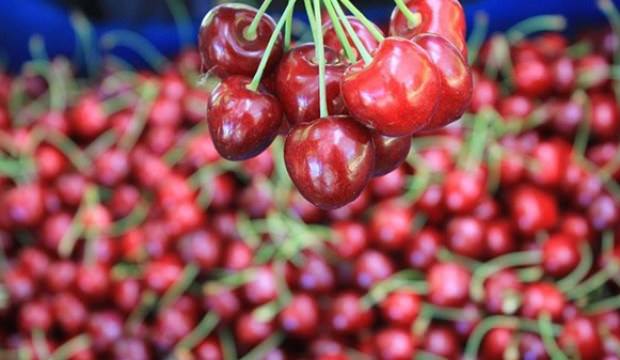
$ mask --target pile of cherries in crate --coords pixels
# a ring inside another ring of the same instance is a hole
[[[134,71],[112,56],[104,57],[100,71],[89,78],[77,78],[67,59],[35,56],[18,75],[0,74],[0,359],[245,359],[392,359],[620,359],[620,128],[618,66],[620,58],[620,16],[610,0],[597,1],[612,26],[568,39],[558,32],[565,24],[557,15],[531,18],[485,40],[485,16],[479,15],[466,48],[462,10],[456,0],[400,0],[385,31],[369,22],[349,0],[305,1],[315,45],[292,44],[291,1],[277,24],[266,13],[268,0],[258,10],[233,4],[217,7],[204,18],[199,49],[188,49],[171,62],[160,57],[151,62],[157,71]],[[41,42],[32,39],[33,55],[44,53]],[[123,42],[114,34],[107,34],[107,44]]]

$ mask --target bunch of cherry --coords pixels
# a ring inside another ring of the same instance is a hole
[[[249,159],[263,152],[279,134],[285,135],[284,158],[290,178],[305,198],[323,209],[338,208],[351,202],[359,196],[371,178],[389,173],[400,166],[408,155],[413,135],[440,128],[461,117],[469,104],[472,88],[472,76],[466,60],[465,21],[462,7],[457,0],[398,0],[390,21],[388,38],[349,1],[324,0],[305,3],[314,43],[291,44],[290,28],[295,0],[290,0],[278,24],[265,11],[271,1],[264,1],[260,10],[237,4],[221,5],[211,10],[203,19],[199,39],[203,71],[222,80],[209,97],[207,116],[210,132],[216,148],[222,157],[231,160]],[[347,16],[342,5],[352,12],[353,16]]]

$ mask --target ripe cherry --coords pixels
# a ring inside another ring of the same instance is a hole
[[[581,257],[579,252],[578,241],[565,234],[557,233],[550,236],[544,243],[542,247],[542,254],[543,258],[542,263],[544,269],[547,274],[556,277],[561,277],[567,275],[578,266]]]
[[[241,345],[248,346],[253,346],[264,340],[269,336],[270,336],[275,329],[273,322],[265,322],[258,319],[250,312],[242,314],[238,317],[235,327],[235,337]]]
[[[243,286],[243,293],[247,301],[251,304],[258,305],[266,303],[277,298],[277,280],[272,268],[265,266],[261,266],[253,271],[250,281]]]
[[[514,271],[507,269],[505,269],[490,276],[484,283],[484,303],[487,311],[494,314],[511,313],[517,310],[514,305],[516,305],[515,301],[522,292],[523,290],[523,285]]]
[[[296,337],[307,338],[311,337],[317,333],[319,322],[319,308],[315,299],[309,295],[305,294],[295,294],[286,307],[281,312],[279,315],[279,321],[281,326],[287,333]]]
[[[276,137],[282,121],[282,109],[277,99],[263,90],[253,91],[247,88],[251,80],[241,76],[232,76],[225,79],[210,95],[207,118],[213,143],[222,157],[231,160],[243,160],[256,156],[266,149]]]
[[[373,243],[382,249],[390,251],[394,251],[402,249],[405,245],[408,238],[412,230],[414,215],[413,211],[405,203],[394,200],[390,200],[379,203],[370,222],[369,229],[370,238]]]
[[[460,341],[454,330],[447,326],[439,325],[431,325],[429,329],[426,330],[422,344],[423,349],[435,355],[441,356],[448,359],[452,359],[457,358],[460,351]]]
[[[393,326],[408,328],[411,327],[421,310],[422,303],[420,298],[415,292],[404,290],[398,290],[389,294],[380,304],[381,313],[384,319]]]
[[[368,234],[363,224],[358,222],[350,221],[340,221],[331,225],[335,235],[335,239],[332,243],[332,247],[340,258],[350,260],[355,258],[365,250],[368,244]]]
[[[48,331],[52,325],[52,317],[48,302],[39,300],[35,300],[20,305],[18,319],[19,326],[22,331],[29,333],[35,330]]]
[[[536,319],[541,315],[547,313],[552,319],[557,320],[561,318],[566,302],[564,295],[553,285],[550,283],[541,282],[529,285],[523,292],[522,301],[521,314],[526,317]]]
[[[296,277],[296,283],[299,288],[311,294],[327,294],[334,290],[336,282],[336,276],[330,264],[321,256],[315,253],[305,254],[305,262],[298,270]]]
[[[441,90],[441,84],[438,70],[425,50],[420,46],[415,44],[408,40],[395,38],[386,38],[376,51],[370,64],[365,64],[362,60],[348,68],[344,75],[341,86],[343,98],[352,116],[359,121],[383,135],[390,136],[409,136],[426,127],[430,121],[436,109]],[[415,94],[410,93],[412,88],[418,89]],[[383,99],[379,102],[375,100],[379,98]]]
[[[540,59],[533,58],[531,59],[517,62],[514,67],[514,73],[515,85],[518,92],[532,98],[540,97],[548,93],[553,85],[553,78],[546,64]]]
[[[436,262],[437,254],[444,242],[443,234],[432,228],[426,227],[410,238],[406,253],[406,262],[415,269],[426,270]]]
[[[557,139],[555,141],[541,142],[533,149],[532,158],[535,163],[533,168],[529,173],[530,178],[537,184],[543,186],[558,186],[564,178],[566,169],[570,161],[571,151],[570,145],[561,140]]]
[[[550,194],[532,186],[524,185],[516,190],[512,195],[511,208],[512,217],[517,229],[525,235],[533,235],[542,230],[548,230],[555,226],[558,220],[558,210],[555,198]]]
[[[620,128],[620,111],[613,95],[595,94],[590,97],[590,121],[592,134],[598,138],[603,140],[613,138]]]
[[[485,226],[481,221],[473,217],[456,217],[451,219],[447,226],[447,244],[450,249],[456,253],[464,256],[476,259],[481,259],[486,256],[485,239]]]
[[[504,219],[490,221],[486,225],[485,248],[489,258],[493,258],[516,250],[518,244],[517,243],[514,236],[514,230],[510,222]]]
[[[370,179],[374,166],[374,147],[370,133],[365,128],[348,117],[340,116],[332,116],[319,119],[311,123],[301,124],[293,128],[287,138],[284,151],[284,156],[288,172],[292,180],[303,196],[318,207],[325,209],[331,209],[343,206],[351,202],[358,197]]]
[[[338,333],[347,334],[354,334],[370,326],[373,321],[373,314],[371,310],[362,308],[361,299],[359,295],[353,292],[344,292],[334,296],[330,305],[330,316],[326,318],[329,319],[331,329]]]
[[[597,325],[593,320],[582,316],[569,321],[565,324],[559,339],[560,346],[569,354],[578,355],[580,359],[587,360],[591,360],[600,359],[603,354],[603,346]]]
[[[347,19],[353,29],[361,41],[365,49],[371,54],[379,45],[379,42],[372,34],[365,25],[361,23],[358,19],[353,16],[347,16]],[[344,52],[343,47],[338,37],[331,19],[323,25],[323,38],[325,46],[335,50],[337,52],[344,58],[345,53]],[[360,57],[347,31],[345,31],[347,40],[351,46],[356,59]],[[376,30],[380,32],[382,31],[377,27]]]
[[[464,305],[469,297],[469,286],[471,278],[470,272],[464,267],[455,263],[437,263],[428,270],[427,278],[429,289],[428,300],[436,305],[443,306],[451,306],[455,307]]]
[[[375,146],[375,166],[373,174],[375,177],[384,175],[392,172],[400,166],[405,160],[411,148],[411,137],[389,137],[383,136],[377,133],[373,133],[373,142]]]
[[[357,286],[363,289],[368,290],[379,282],[388,278],[394,271],[394,266],[389,258],[379,251],[371,250],[367,250],[356,260],[354,274]]]
[[[225,4],[212,8],[203,19],[201,25],[199,33],[199,48],[202,60],[202,70],[206,71],[216,68],[217,72],[230,75],[236,75],[253,76],[256,71],[263,56],[270,38],[276,26],[272,18],[268,14],[263,14],[256,28],[256,34],[248,34],[247,30],[257,14],[257,10],[249,6],[238,4]],[[268,72],[277,64],[283,53],[283,45],[281,36],[279,36],[269,56],[267,67]]]
[[[16,186],[4,192],[0,197],[0,205],[3,210],[0,216],[0,224],[4,224],[8,227],[17,228],[31,227],[38,224],[45,214],[42,189],[39,184],[34,183]]]
[[[506,351],[512,343],[514,339],[515,331],[507,328],[494,328],[487,333],[481,345],[481,351],[482,359],[486,360],[499,359],[503,359]]]
[[[397,328],[387,328],[379,331],[375,336],[375,353],[378,360],[408,360],[412,358],[415,352],[415,346],[411,332]]]
[[[500,98],[500,91],[498,85],[493,81],[479,74],[475,74],[474,79],[474,84],[471,102],[470,110],[476,113],[486,106],[494,107]]]
[[[480,170],[474,172],[455,169],[447,174],[444,183],[444,203],[447,210],[456,213],[466,213],[474,209],[483,196],[485,188],[485,183],[484,176]]]
[[[102,133],[108,126],[108,117],[104,110],[102,103],[92,94],[86,94],[80,98],[71,110],[69,118],[70,122],[71,130],[76,136],[88,139],[92,139]]]

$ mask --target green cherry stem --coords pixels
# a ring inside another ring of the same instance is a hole
[[[50,355],[49,360],[64,360],[69,359],[75,354],[82,350],[86,349],[91,345],[91,340],[89,336],[83,334],[74,337],[60,346]]]
[[[289,12],[286,17],[286,20],[284,28],[285,35],[284,36],[284,52],[288,52],[291,46],[292,33],[292,29],[294,20],[293,16],[293,12]]]
[[[315,49],[319,70],[319,88],[320,110],[320,117],[326,117],[329,115],[328,113],[326,92],[325,69],[326,65],[325,54],[323,43],[321,14],[320,0],[313,0],[314,7],[315,23],[314,32]]]
[[[409,28],[412,29],[418,26],[422,21],[422,17],[420,13],[412,11],[405,3],[403,0],[394,0],[399,10],[405,17],[407,19]]]
[[[237,352],[234,339],[232,333],[228,327],[224,327],[218,330],[218,338],[222,348],[222,352],[223,360],[238,360]]]
[[[274,46],[287,18],[292,11],[294,7],[296,0],[289,0],[289,2],[280,19],[279,19],[267,45],[260,63],[256,72],[251,82],[247,87],[250,91],[257,91],[268,62],[270,56]]]
[[[193,39],[192,21],[187,8],[183,0],[166,0],[168,7],[176,25],[180,43],[181,47],[186,47],[192,43]]]
[[[343,47],[344,52],[349,62],[354,63],[356,60],[356,56],[354,51],[348,39],[347,38],[341,23],[335,10],[333,5],[332,0],[324,0],[325,6],[329,15],[335,31],[338,38]]]
[[[207,313],[193,330],[178,342],[173,351],[173,353],[181,353],[184,351],[188,351],[192,349],[211,333],[218,323],[219,321],[219,316],[213,312]]]
[[[248,27],[244,31],[244,36],[247,40],[252,41],[256,39],[257,35],[257,29],[266,11],[271,4],[272,0],[264,0],[257,12],[254,18]]]
[[[197,265],[190,263],[184,269],[178,281],[173,284],[164,294],[159,304],[159,309],[162,310],[166,308],[176,301],[192,284],[194,280],[197,276],[199,272],[199,269]]]
[[[334,0],[332,3],[334,8],[344,27],[349,35],[365,64],[370,64],[372,61],[372,57],[351,25],[349,20],[343,10],[338,0]]]
[[[284,341],[285,337],[283,332],[279,331],[269,337],[246,354],[239,360],[257,360],[264,359],[267,354],[278,346]]]
[[[567,298],[572,299],[576,299],[584,296],[599,288],[607,282],[611,278],[617,274],[620,269],[620,265],[613,260],[603,268],[589,278],[585,281],[578,285],[570,289],[566,294]]]
[[[347,9],[364,25],[378,42],[382,42],[384,40],[384,36],[374,23],[367,18],[350,0],[340,0]]]
[[[480,49],[486,38],[488,30],[489,19],[487,14],[480,11],[475,13],[474,25],[470,36],[467,42],[468,52],[468,60],[469,64],[473,64],[477,59]]]
[[[563,31],[566,27],[567,21],[562,15],[541,15],[528,18],[516,24],[507,31],[506,35],[510,43],[513,44],[534,33],[545,31]]]
[[[591,248],[587,241],[584,241],[581,245],[580,250],[581,256],[581,260],[577,267],[569,274],[557,283],[558,289],[563,292],[567,292],[576,287],[587,275],[591,268],[593,260]]]
[[[610,297],[595,303],[591,304],[584,309],[585,312],[592,315],[599,314],[604,312],[613,311],[620,309],[620,295],[615,295],[617,296]]]
[[[167,67],[168,61],[163,54],[162,54],[146,39],[142,35],[132,31],[126,30],[110,30],[101,37],[100,43],[103,48],[109,50],[119,46],[123,46],[133,50],[137,53],[154,69],[160,71]]]
[[[131,150],[137,142],[146,124],[146,121],[151,109],[152,105],[156,98],[159,92],[159,86],[149,81],[141,87],[140,91],[141,97],[134,113],[132,121],[129,129],[119,141],[119,147],[127,151]]]
[[[540,334],[546,349],[552,360],[568,360],[568,358],[560,349],[558,345],[555,340],[553,332],[553,325],[551,319],[549,315],[545,313],[539,316],[538,321],[538,326]]]

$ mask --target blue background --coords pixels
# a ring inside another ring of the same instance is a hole
[[[34,34],[40,34],[44,39],[48,53],[52,56],[60,54],[76,58],[76,40],[74,31],[69,18],[69,10],[50,0],[0,0],[0,58],[10,71],[18,70],[22,62],[29,60],[28,40]],[[463,1],[469,24],[473,24],[474,14],[478,11],[485,11],[490,17],[490,32],[504,30],[520,20],[536,15],[547,14],[560,14],[567,17],[570,34],[582,28],[604,23],[605,19],[596,6],[596,0],[477,0]],[[140,9],[135,6],[134,0],[110,0],[117,10],[132,10],[137,17],[109,22],[94,22],[93,44],[98,44],[98,38],[107,31],[114,29],[127,29],[137,32],[146,38],[167,56],[175,55],[181,47],[177,30],[173,22],[151,17],[145,20],[140,19]],[[377,5],[367,7],[365,11],[368,16],[379,22],[386,21],[393,5],[391,1],[385,0],[385,6]],[[207,0],[202,0],[201,6],[190,8],[194,22],[193,32],[197,29],[200,19],[210,5]],[[121,57],[138,66],[145,65],[131,50],[119,48],[114,50],[114,54]],[[150,0],[154,8],[165,8],[165,2]],[[618,5],[620,0],[613,0]]]

